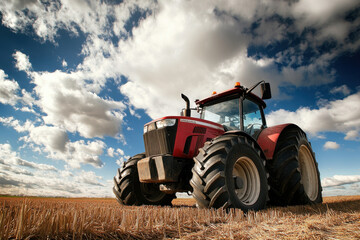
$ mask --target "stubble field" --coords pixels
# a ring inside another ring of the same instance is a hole
[[[324,203],[310,206],[281,207],[271,208],[257,212],[250,212],[245,214],[240,210],[233,210],[226,212],[222,210],[206,209],[196,209],[194,199],[177,199],[173,201],[173,207],[160,207],[146,206],[136,207],[120,206],[115,199],[79,199],[45,198],[0,197],[0,239],[118,239],[266,239],[360,239],[360,196],[351,196],[349,197],[332,197],[324,198]]]

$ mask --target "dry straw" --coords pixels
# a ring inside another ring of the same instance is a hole
[[[209,209],[196,209],[192,199],[174,200],[174,207],[154,207],[150,206],[132,207],[122,207],[113,199],[76,199],[44,198],[10,198],[4,197],[0,198],[0,239],[130,239],[170,239],[175,238],[180,239],[360,239],[360,196],[355,197],[325,198],[325,204],[309,206],[301,206],[282,208],[271,208],[257,212],[250,212],[245,215],[241,210],[235,209],[228,211]]]

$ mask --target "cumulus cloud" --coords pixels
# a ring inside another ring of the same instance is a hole
[[[5,104],[15,105],[19,99],[19,97],[17,94],[20,88],[18,83],[16,81],[8,79],[8,75],[1,69],[0,70],[0,103]]]
[[[51,165],[45,164],[41,164],[25,160],[20,157],[18,152],[15,152],[9,143],[4,144],[0,144],[0,186],[2,194],[40,196],[52,196],[75,197],[112,197],[111,189],[112,183],[103,180],[102,176],[98,176],[92,171],[86,171],[82,170],[77,172],[72,172],[68,170],[60,170]]]
[[[15,173],[11,171],[6,171],[2,169],[0,164],[0,186],[3,194],[29,196],[38,196],[61,197],[114,197],[111,191],[112,183],[103,180],[93,172],[88,172],[84,171],[73,173],[70,175],[62,174],[67,171],[51,172],[50,175],[48,171],[39,171],[35,173],[30,177],[20,172]],[[93,177],[90,179],[86,179],[86,177]]]
[[[323,188],[338,186],[360,182],[360,176],[358,175],[349,175],[351,176],[343,175],[335,175],[335,176],[322,179],[321,183]]]
[[[53,171],[57,171],[57,170],[54,166],[46,164],[41,164],[29,161],[22,159],[18,156],[18,153],[13,151],[11,147],[11,145],[6,143],[7,144],[0,144],[0,164],[2,164],[6,166],[22,166],[27,167],[33,169],[40,170]],[[24,172],[19,172],[17,173],[22,173],[27,175],[31,175],[23,171]]]
[[[51,1],[46,3],[46,8],[44,3],[34,0],[29,1],[6,1],[0,4],[0,10],[3,14],[2,23],[6,26],[16,31],[21,31],[25,32],[28,27],[32,27],[37,35],[44,40],[48,40],[54,42],[58,31],[61,29],[67,30],[77,35],[81,32],[99,35],[107,35],[112,32],[110,19],[114,19],[115,33],[124,35],[128,34],[124,26],[134,10],[145,11],[155,4],[149,1],[123,1],[120,5],[109,4],[94,0],[87,1],[75,0],[71,0]]]
[[[14,107],[15,110],[19,110],[25,112],[31,112],[35,114],[37,114],[36,113],[33,108],[34,103],[36,102],[32,95],[24,89],[23,90],[22,88],[20,92],[20,87],[18,83],[14,80],[10,80],[9,81],[8,76],[1,68],[0,71],[0,103],[4,104],[8,104]],[[16,106],[21,106],[20,108]]]
[[[334,94],[339,93],[340,93],[346,96],[350,94],[351,91],[350,90],[346,85],[341,85],[343,86],[336,87],[330,90],[330,93]]]
[[[68,66],[68,65],[65,59],[63,59],[62,64],[62,65],[64,68]]]
[[[79,132],[81,136],[88,138],[97,137],[102,137],[106,135],[112,136],[116,136],[119,132],[125,106],[122,102],[101,98],[95,92],[99,91],[102,84],[95,80],[89,82],[87,79],[92,79],[87,72],[80,71],[68,73],[59,71],[51,72],[33,72],[26,62],[30,64],[26,55],[20,52],[16,52],[16,57],[20,70],[24,70],[33,80],[36,85],[34,90],[39,100],[35,101],[30,94],[23,90],[23,102],[31,106],[34,104],[38,105],[46,116],[43,117],[46,124],[54,125],[65,129],[71,132]],[[9,81],[5,82],[9,85]]]
[[[108,156],[113,157],[114,157],[114,152],[115,152],[114,148],[110,147],[109,149],[108,147],[107,154]]]
[[[343,138],[346,140],[354,140],[358,139],[359,135],[359,132],[356,130],[352,130],[348,132],[347,132],[345,137]]]
[[[330,61],[337,55],[340,48],[332,49],[326,54],[314,54],[315,61],[306,62],[303,56],[304,49],[316,49],[332,36],[316,41],[318,37],[326,34],[322,32],[322,27],[328,24],[332,26],[337,23],[319,22],[318,11],[327,17],[339,19],[357,3],[350,1],[344,6],[338,1],[325,11],[320,10],[312,12],[304,8],[304,1],[294,3],[282,2],[272,2],[266,3],[254,1],[241,4],[234,4],[230,2],[214,2],[213,5],[202,2],[170,3],[160,1],[159,8],[154,17],[149,17],[140,23],[139,27],[133,30],[133,37],[129,40],[120,40],[119,47],[121,53],[118,57],[124,60],[122,73],[129,77],[130,81],[120,87],[121,93],[128,96],[131,104],[138,108],[144,108],[152,118],[177,113],[182,103],[178,96],[182,90],[193,98],[201,98],[210,94],[214,89],[220,91],[231,87],[235,79],[240,81],[243,85],[248,86],[261,79],[266,79],[271,82],[274,90],[274,95],[278,97],[278,86],[285,85],[290,83],[296,86],[306,86],[326,84],[334,81],[334,72],[329,67]],[[288,50],[280,51],[274,56],[267,57],[262,55],[249,56],[248,51],[249,46],[267,46],[278,43],[285,39],[288,33],[301,34],[310,26],[317,35],[306,35],[299,46],[288,46]],[[270,10],[276,9],[276,14],[287,18],[294,19],[294,25],[289,25],[280,18],[276,19]],[[353,27],[342,33],[346,37],[356,24],[348,23]],[[263,34],[265,29],[272,29]]]
[[[290,84],[297,86],[321,85],[334,81],[335,73],[330,67],[331,61],[344,51],[355,51],[360,45],[360,38],[349,38],[350,33],[356,32],[360,20],[355,13],[351,18],[346,17],[359,6],[358,1],[353,0],[311,3],[307,0],[293,2],[283,1],[245,1],[241,4],[231,1],[187,1],[183,2],[169,1],[148,2],[144,1],[124,1],[120,4],[110,4],[93,0],[88,2],[63,0],[49,3],[45,8],[40,1],[17,2],[4,2],[0,7],[3,17],[3,24],[16,31],[25,31],[30,25],[41,39],[56,42],[56,34],[62,28],[76,35],[80,31],[88,35],[82,50],[84,60],[71,75],[66,77],[80,79],[88,84],[79,85],[97,94],[105,86],[108,78],[120,79],[122,74],[128,78],[128,82],[121,82],[119,88],[121,93],[128,97],[131,106],[144,109],[153,118],[168,114],[177,114],[183,106],[179,96],[182,91],[194,99],[205,97],[214,90],[220,91],[229,88],[236,80],[248,86],[264,78],[272,83],[274,96],[279,96],[278,87]],[[76,126],[84,137],[97,136],[102,134],[93,131],[86,126]],[[257,47],[275,49],[274,54],[266,55]],[[61,72],[54,72],[41,75],[56,79]],[[135,13],[142,16],[138,21],[128,25]],[[285,41],[289,34],[299,40],[289,43]],[[304,51],[313,53],[304,59]],[[44,108],[48,115],[54,114],[50,109]],[[113,133],[115,129],[106,129],[106,134]],[[328,46],[327,51],[320,51],[324,45]],[[35,84],[42,88],[42,84],[34,80]],[[71,124],[62,123],[68,128]],[[68,123],[75,123],[74,118]],[[252,53],[249,48],[256,49]]]
[[[29,57],[23,53],[19,51],[16,51],[13,55],[13,56],[16,61],[16,65],[15,65],[18,70],[24,71],[28,71],[32,68],[31,64],[29,60]]]
[[[360,105],[358,104],[360,101],[360,91],[355,94],[350,95],[343,99],[331,101],[325,101],[319,109],[312,109],[305,107],[300,108],[294,112],[281,109],[270,113],[267,117],[267,122],[270,126],[283,123],[294,123],[298,125],[307,132],[315,135],[321,132],[332,131],[343,132],[349,136],[344,138],[349,141],[355,134],[360,127]]]
[[[45,72],[40,74],[36,73],[33,74],[34,82],[36,84],[35,91],[39,98],[38,103],[42,110],[47,115],[43,118],[46,124],[51,124],[62,127],[71,132],[79,132],[81,136],[88,138],[97,137],[102,137],[105,135],[114,136],[119,133],[125,105],[121,102],[116,101],[99,97],[96,93],[86,90],[86,86],[76,78],[77,73],[70,74],[57,71],[52,73]]]
[[[80,168],[81,164],[89,164],[98,168],[103,166],[104,164],[100,158],[106,145],[103,141],[97,140],[88,141],[80,140],[71,142],[65,130],[55,126],[40,125],[36,126],[33,122],[29,121],[22,123],[13,117],[5,118],[0,117],[0,121],[5,125],[13,128],[20,133],[25,133],[26,135],[19,139],[23,141],[34,150],[43,153],[47,153],[48,158],[63,160],[72,168]]]
[[[130,157],[131,156],[120,156],[116,161],[116,163],[119,167],[123,167],[123,163],[127,161]]]
[[[327,150],[331,149],[335,150],[341,147],[340,146],[338,143],[332,141],[328,141],[323,145],[325,146],[323,146],[325,150]]]
[[[123,162],[125,162],[128,158],[129,160],[130,156],[125,156],[125,154],[123,150],[118,148],[118,149],[115,150],[115,149],[111,147],[109,148],[108,148],[107,152],[108,156],[113,157],[118,157],[117,161],[116,159],[116,164],[121,167],[122,167]]]
[[[100,183],[99,180],[102,180],[102,177],[98,176],[92,171],[87,172],[83,170],[82,169],[81,173],[74,177],[76,181],[92,185],[99,186],[103,186],[104,188],[104,184]]]

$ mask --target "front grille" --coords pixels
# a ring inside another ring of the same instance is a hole
[[[148,132],[143,135],[144,139],[145,149],[146,155],[147,157],[152,156],[159,155],[172,154],[175,142],[177,123],[175,126],[162,128],[160,129],[156,129]]]

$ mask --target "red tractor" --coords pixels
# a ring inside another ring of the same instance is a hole
[[[114,179],[115,184],[113,191],[119,203],[123,205],[170,205],[175,196],[175,192],[192,192],[192,196],[196,199],[198,208],[240,208],[244,211],[264,209],[267,203],[274,205],[292,205],[314,203],[322,203],[322,198],[319,172],[314,153],[304,131],[294,124],[286,124],[269,127],[267,126],[263,110],[267,106],[263,100],[271,98],[270,84],[261,81],[249,89],[245,88],[238,83],[231,89],[204,99],[195,101],[200,118],[191,117],[191,112],[189,100],[183,93],[182,97],[186,102],[186,107],[182,112],[181,116],[169,116],[154,120],[144,126],[144,133],[145,153],[135,155],[125,162]],[[261,86],[261,98],[251,92],[259,85]]]

